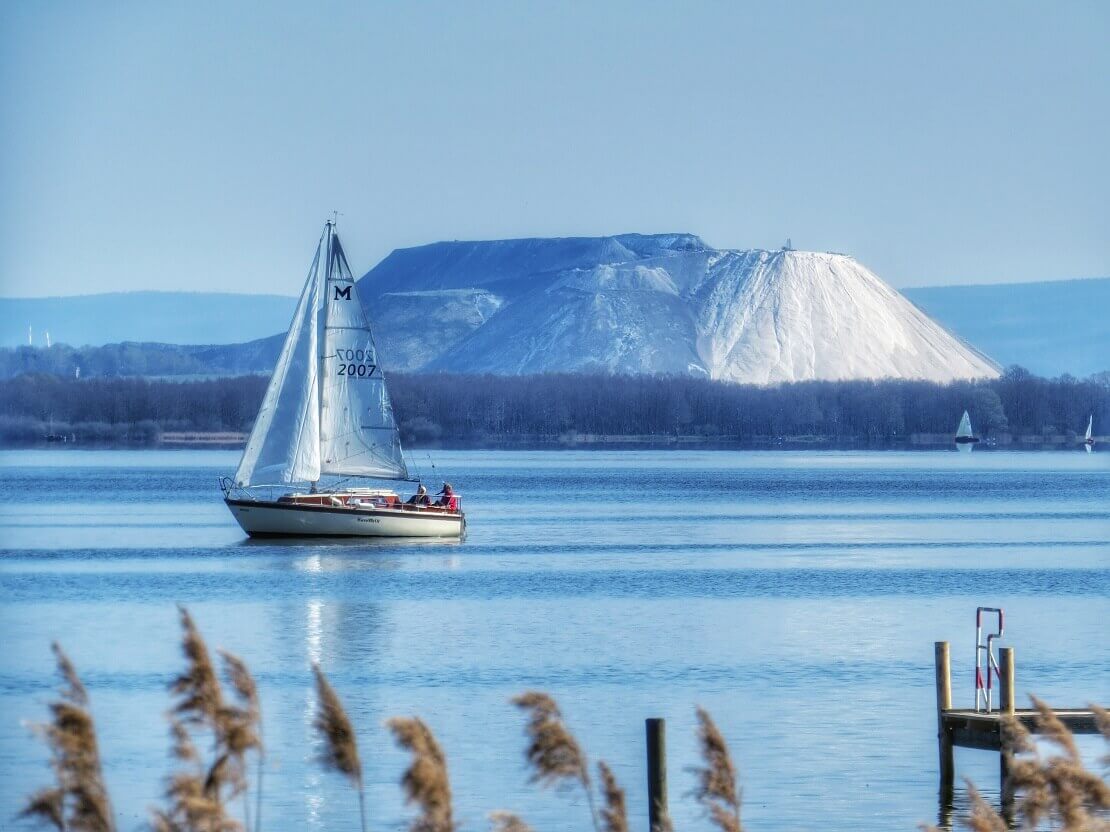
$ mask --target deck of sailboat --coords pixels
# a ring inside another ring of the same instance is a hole
[[[462,517],[461,506],[451,510],[447,506],[417,505],[402,502],[395,493],[380,491],[374,492],[360,491],[356,492],[333,492],[285,495],[275,500],[260,499],[251,497],[235,498],[229,495],[226,500],[229,506],[253,507],[286,510],[319,511],[346,514],[382,514],[393,516],[413,514],[419,517],[457,519]]]
[[[302,499],[263,499],[247,495],[226,497],[225,502],[243,529],[252,537],[410,537],[457,538],[462,536],[467,521],[461,510],[450,510],[444,507],[410,505],[399,502],[383,505],[374,505],[365,501],[358,504],[332,504],[329,498],[336,495],[321,494],[317,495],[296,495]],[[318,502],[307,502],[303,497],[315,497]]]

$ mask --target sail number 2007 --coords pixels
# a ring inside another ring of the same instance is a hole
[[[364,362],[368,356],[364,350],[358,349],[337,349],[336,354],[337,362],[337,375],[364,378],[371,377],[377,368],[376,364]]]

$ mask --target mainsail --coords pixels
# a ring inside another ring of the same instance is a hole
[[[973,433],[968,412],[965,409],[956,434],[957,437],[972,437]]]
[[[1093,435],[1093,414],[1089,416],[1089,422],[1085,434],[1085,441],[1089,443],[1091,442]]]
[[[333,223],[327,222],[291,325],[235,478],[239,486],[318,481],[322,475],[361,476],[385,479],[408,479],[399,436],[369,325]]]
[[[321,385],[320,453],[322,474],[361,476],[389,479],[408,479],[408,474],[402,454],[400,439],[369,323],[363,309],[344,252],[332,225],[327,252],[323,345],[320,371]]]

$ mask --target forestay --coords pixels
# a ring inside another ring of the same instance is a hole
[[[318,247],[278,361],[268,386],[235,477],[236,483],[241,486],[318,480],[321,472],[320,451],[318,364],[318,311],[320,303],[320,279],[321,257],[328,229]]]

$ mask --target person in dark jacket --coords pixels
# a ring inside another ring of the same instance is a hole
[[[425,486],[420,484],[415,494],[406,501],[406,505],[415,506],[428,506],[431,501]]]

